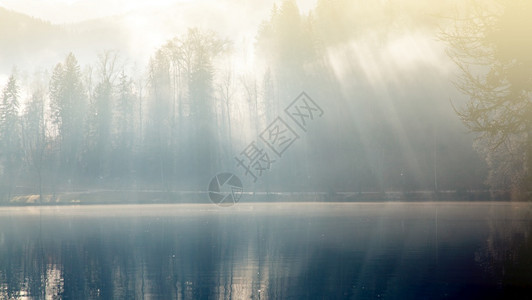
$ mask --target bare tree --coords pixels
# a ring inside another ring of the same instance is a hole
[[[455,85],[470,99],[465,107],[456,109],[459,116],[471,131],[478,133],[477,149],[484,154],[491,169],[489,184],[493,187],[513,190],[515,196],[524,197],[532,188],[532,97],[532,60],[530,56],[532,49],[532,29],[529,25],[529,19],[532,12],[532,4],[525,1],[505,1],[475,3],[465,16],[456,19],[454,29],[443,33],[442,37],[449,45],[448,53],[460,70],[460,75]]]

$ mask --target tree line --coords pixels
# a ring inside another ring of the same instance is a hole
[[[11,75],[1,94],[0,121],[0,189],[5,200],[16,194],[54,195],[61,192],[93,188],[131,189],[204,190],[210,178],[220,171],[235,170],[234,156],[261,133],[301,91],[305,91],[318,102],[325,112],[323,120],[253,189],[271,191],[330,191],[457,190],[485,189],[484,181],[486,166],[471,148],[471,138],[466,136],[458,118],[447,111],[449,103],[434,95],[434,91],[446,91],[437,84],[441,77],[425,75],[432,70],[422,67],[402,79],[400,84],[386,86],[386,95],[377,88],[368,88],[359,64],[349,56],[342,59],[348,70],[342,77],[337,74],[337,67],[331,60],[331,51],[343,47],[364,34],[364,22],[350,17],[358,4],[340,0],[320,0],[308,14],[302,14],[293,0],[273,7],[269,19],[264,21],[257,32],[253,51],[265,65],[252,71],[240,72],[234,66],[235,42],[210,31],[193,28],[161,45],[153,54],[144,72],[131,72],[116,51],[101,51],[96,63],[82,68],[72,52],[48,74],[36,75],[33,83],[22,86],[16,72]],[[371,27],[377,39],[387,40],[388,24]],[[404,21],[400,15],[389,23]]]

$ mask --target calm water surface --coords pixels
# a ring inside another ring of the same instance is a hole
[[[0,299],[264,299],[400,299],[513,298],[532,299],[532,205],[524,203],[440,203],[240,204],[232,208],[219,208],[213,205],[149,205],[0,208]]]

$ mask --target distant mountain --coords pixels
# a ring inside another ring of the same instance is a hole
[[[0,7],[0,73],[9,73],[12,67],[16,66],[20,69],[31,71],[38,67],[51,68],[58,62],[63,60],[66,54],[73,51],[83,62],[83,58],[94,57],[99,52],[105,49],[124,49],[128,46],[127,36],[124,29],[115,24],[93,21],[90,26],[84,27],[78,24],[57,25]]]
[[[36,53],[39,53],[40,59],[45,58],[46,54],[44,50],[52,48],[55,43],[60,40],[66,34],[61,28],[50,23],[19,13],[7,10],[0,7],[0,72],[5,71],[6,69],[10,70],[13,65],[24,64],[33,61]]]
[[[183,2],[134,10],[118,15],[64,24],[55,24],[0,7],[0,78],[10,73],[13,66],[30,73],[39,68],[51,69],[70,52],[74,53],[82,65],[95,62],[98,54],[105,50],[118,50],[122,59],[144,65],[157,48],[167,40],[184,33],[191,27],[214,30],[224,37],[232,39],[236,43],[246,43],[252,46],[258,25],[269,16],[272,3],[267,1],[255,6],[239,0],[227,0],[218,2]]]

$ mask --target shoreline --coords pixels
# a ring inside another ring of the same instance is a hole
[[[413,191],[409,192],[290,192],[244,192],[239,202],[253,203],[258,202],[270,203],[305,202],[329,203],[342,202],[352,203],[367,202],[487,202],[512,202],[508,194],[504,192],[476,191],[442,191],[438,192],[428,191]],[[38,194],[14,195],[9,202],[1,202],[0,207],[19,206],[57,206],[82,205],[129,204],[212,204],[209,199],[207,191],[168,191],[104,190],[94,191],[70,192],[58,193],[54,196],[49,194],[43,196],[43,201],[41,202]],[[526,203],[528,201],[517,201]]]

